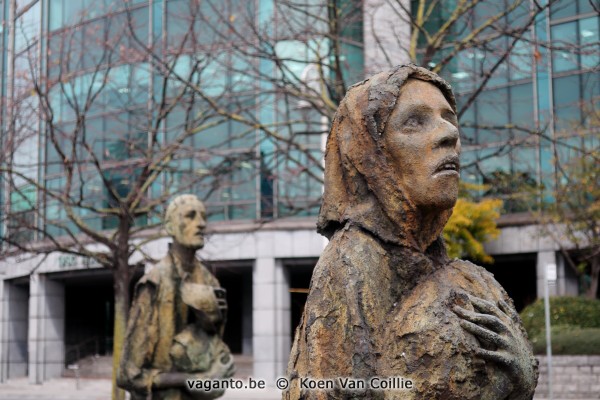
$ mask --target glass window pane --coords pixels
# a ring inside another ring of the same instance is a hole
[[[207,205],[207,211],[208,221],[210,222],[221,221],[225,220],[225,215],[224,206],[220,205]]]
[[[39,32],[41,17],[41,5],[39,1],[30,8],[15,21],[15,50],[17,53],[25,48],[34,44],[39,36]]]
[[[227,123],[221,123],[217,125],[211,125],[219,120],[216,119],[204,121],[201,126],[205,126],[207,128],[202,129],[196,134],[194,136],[194,143],[197,148],[210,149],[221,147],[227,143],[229,137]]]
[[[76,1],[74,2],[68,2],[68,4],[65,4],[63,17],[63,21],[64,25],[74,25],[83,20],[83,16],[82,9],[84,5],[82,2]]]
[[[577,52],[574,51],[576,47],[576,21],[558,25],[552,27],[551,30],[553,42],[558,49],[553,50],[553,72],[560,72],[578,69],[578,61]]]
[[[108,74],[107,81],[105,88],[106,94],[107,108],[115,110],[124,110],[130,103],[130,95],[131,89],[130,85],[131,79],[131,65],[121,65],[112,68]]]
[[[171,0],[167,2],[166,18],[167,20],[167,25],[169,33],[169,39],[173,38],[183,36],[188,28],[189,23],[182,23],[186,20],[185,16],[190,15],[189,10],[189,6],[185,1],[177,0]]]
[[[582,90],[582,106],[583,118],[587,127],[591,123],[597,125],[597,117],[593,116],[600,106],[600,75],[596,72],[581,74]]]
[[[57,29],[61,27],[63,22],[63,6],[64,0],[49,0],[49,30],[53,30]]]
[[[110,47],[105,44],[105,33],[106,35],[108,26],[103,19],[86,24],[82,27],[85,43],[85,50],[82,55],[83,61],[83,67],[92,69],[97,66],[102,62],[107,63],[108,58],[112,56]]]
[[[473,90],[477,80],[477,77],[475,67],[475,52],[471,49],[460,52],[454,59],[455,70],[451,74],[450,79],[456,92],[464,92]]]
[[[576,6],[576,2],[572,0],[559,0],[551,6],[551,19],[557,19],[572,16],[577,13]]]
[[[230,132],[229,135],[230,139],[229,146],[231,148],[249,148],[253,146],[256,141],[256,132],[254,128],[244,123],[239,122],[235,121],[229,121],[229,128]]]
[[[488,49],[482,53],[483,58],[481,64],[481,76],[483,76],[496,66],[501,56],[505,54],[507,47],[507,41],[506,37],[504,37],[495,40],[488,44]],[[493,74],[487,83],[487,87],[501,85],[507,83],[508,77],[508,63],[505,59],[495,70]]]
[[[15,121],[17,134],[15,147],[13,156],[14,162],[13,168],[15,172],[13,176],[16,185],[21,185],[26,182],[25,178],[35,180],[37,176],[39,164],[38,158],[39,154],[39,149],[37,125],[37,121],[28,113],[29,117],[27,121],[19,120]]]
[[[200,84],[207,95],[216,97],[222,95],[227,89],[227,72],[229,68],[228,66],[226,54],[220,54],[210,61],[201,72],[200,79]]]
[[[582,74],[583,99],[585,102],[589,102],[593,100],[597,101],[600,100],[600,76],[596,73],[592,72],[590,73]]]
[[[522,37],[526,40],[521,40],[516,43],[509,57],[510,59],[509,63],[510,75],[510,80],[517,80],[531,78],[532,76],[532,44],[527,41],[531,34],[527,33]]]
[[[506,87],[501,89],[491,90],[482,92],[477,99],[477,123],[479,128],[478,137],[478,143],[482,144],[484,143],[497,142],[506,140],[506,130],[502,128],[509,123],[508,96]]]
[[[594,0],[578,0],[579,10],[579,14],[584,14],[588,13],[595,12],[595,10],[592,4]],[[597,1],[595,5],[598,5]]]
[[[486,23],[489,19],[498,15],[504,12],[505,6],[503,1],[481,1],[475,3],[476,5],[474,8],[474,27],[478,28]],[[488,27],[482,31],[483,34],[490,33],[494,33],[494,28]],[[501,24],[505,22],[503,17],[497,22]]]
[[[533,147],[517,147],[512,151],[513,165],[513,172],[522,172],[527,174],[531,177],[535,177],[536,170],[537,166],[537,153],[536,155],[537,148]]]
[[[31,185],[26,185],[18,189],[12,191],[10,196],[11,200],[11,211],[16,213],[34,209],[36,207],[37,191],[35,187]]]
[[[463,111],[463,103],[466,102],[469,96],[465,94],[465,96],[456,96],[458,113],[462,113],[459,121],[461,136],[461,141],[463,145],[475,144],[476,139],[476,130],[475,126],[476,122],[475,117],[475,104],[471,104],[469,108]]]
[[[246,58],[232,55],[231,68],[231,74],[230,78],[231,84],[231,91],[237,92],[250,91],[255,87],[256,83],[253,77],[255,76],[254,67],[251,61]]]
[[[531,83],[528,84],[518,85],[510,87],[511,105],[510,103],[511,111],[511,122],[519,126],[533,128],[534,117],[533,96],[533,87]]]
[[[495,148],[493,147],[480,150],[479,153],[480,160],[479,165],[482,171],[486,175],[492,175],[493,172],[501,171],[502,172],[510,172],[510,157],[504,152],[502,148]]]
[[[136,38],[143,43],[147,43],[149,35],[149,8],[146,6],[136,9],[130,13],[131,19],[131,27]],[[134,48],[137,46],[137,42],[131,37],[129,39],[130,47]],[[128,36],[130,35],[128,32],[124,34]]]
[[[516,27],[525,25],[529,19],[530,11],[530,0],[522,0],[511,13],[507,16],[509,24],[513,27]]]
[[[581,68],[596,68],[600,63],[600,55],[598,50],[599,46],[599,30],[598,26],[600,18],[596,17],[590,18],[579,20],[579,36],[582,53],[581,58]]]
[[[463,150],[460,157],[461,159],[461,172],[460,170],[461,180],[469,183],[480,184],[482,183],[481,175],[476,167],[476,161],[478,157],[478,150]]]
[[[572,128],[580,123],[580,93],[579,74],[560,78],[555,78],[553,82],[553,94],[555,111],[556,129],[559,130]]]
[[[229,219],[256,219],[256,205],[253,203],[249,204],[241,205],[233,205],[228,207],[229,215]]]

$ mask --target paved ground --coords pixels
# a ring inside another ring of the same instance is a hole
[[[53,379],[41,385],[30,385],[26,378],[10,379],[7,383],[0,384],[0,399],[5,400],[109,400],[111,391],[111,382],[107,379],[81,379],[79,390],[75,378],[67,378]],[[227,400],[273,400],[281,398],[281,392],[276,389],[258,389],[254,390],[230,390],[220,399]]]
[[[6,383],[0,385],[0,399],[5,400],[110,400],[110,380],[106,379],[80,379],[79,390],[75,378],[67,378],[53,379],[41,385],[30,385],[26,378],[11,379]],[[281,393],[279,390],[273,388],[258,390],[228,390],[222,400],[273,400],[280,399]],[[534,400],[547,400],[535,396]],[[578,400],[594,400],[592,399],[575,399]]]
[[[30,385],[26,377],[25,378],[11,379],[6,383],[0,385],[0,398],[4,400],[32,400],[36,399],[45,400],[103,400],[110,399],[110,380],[102,379],[81,379],[79,390],[76,386],[76,380],[72,378],[53,379],[41,385]]]

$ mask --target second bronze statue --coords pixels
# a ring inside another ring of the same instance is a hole
[[[181,195],[174,199],[167,208],[165,219],[166,232],[174,239],[167,256],[149,270],[136,285],[135,296],[130,312],[125,341],[117,378],[119,386],[129,391],[132,399],[175,400],[198,399],[213,399],[223,395],[223,390],[189,390],[187,380],[222,379],[231,377],[234,372],[233,359],[227,346],[222,339],[227,313],[225,290],[221,288],[218,281],[195,257],[196,251],[204,245],[204,230],[206,226],[206,211],[204,205],[194,195]]]

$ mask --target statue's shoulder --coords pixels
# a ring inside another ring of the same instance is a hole
[[[217,279],[210,271],[206,265],[201,261],[197,259],[196,260],[196,267],[200,272],[200,276],[201,282],[197,282],[217,287],[220,287],[219,281]]]
[[[337,250],[338,253],[347,257],[353,254],[359,254],[363,255],[368,254],[374,254],[385,255],[386,252],[383,247],[382,241],[372,234],[356,226],[347,226],[342,229],[338,230],[332,237],[326,249]]]
[[[385,261],[386,257],[386,252],[380,240],[359,228],[350,226],[339,230],[331,237],[330,241],[322,253],[313,273],[317,278],[326,280],[333,279],[338,279],[345,280],[348,274],[356,274],[356,278],[367,275],[371,276],[377,273],[377,268],[385,269],[387,265]]]
[[[146,266],[144,275],[140,279],[138,282],[138,285],[148,284],[160,285],[161,281],[167,276],[171,275],[173,266],[170,257],[167,256],[162,259],[156,263],[150,264]]]
[[[484,268],[469,261],[458,259],[454,259],[440,271],[440,279],[446,282],[452,282],[468,292],[483,298],[498,299],[508,297],[504,289],[495,278],[493,274]]]
[[[495,281],[493,274],[484,268],[469,261],[460,259],[453,259],[448,265],[450,269],[446,269],[450,271],[455,271],[464,275],[473,276],[473,275],[485,278],[486,279],[492,279]]]

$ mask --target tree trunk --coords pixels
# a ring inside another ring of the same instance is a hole
[[[112,400],[123,400],[125,397],[125,391],[117,387],[116,382],[116,378],[121,356],[121,353],[125,335],[128,316],[130,299],[129,286],[129,266],[127,262],[118,262],[113,274],[114,278],[115,301],[114,318],[113,347]]]
[[[591,259],[591,280],[589,289],[586,293],[586,297],[593,299],[596,299],[600,277],[600,256],[596,256]]]

